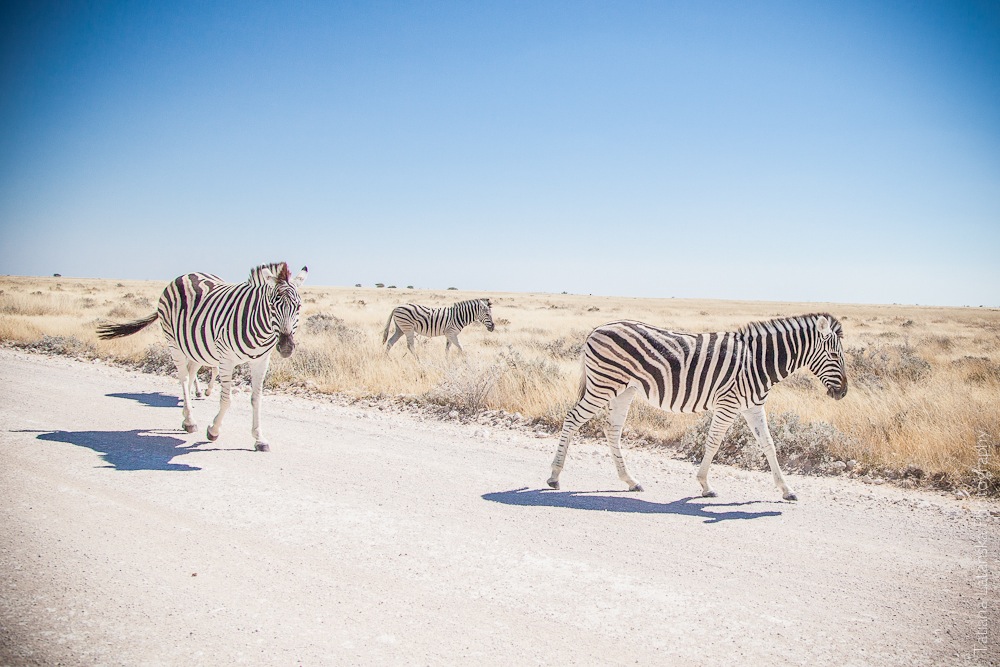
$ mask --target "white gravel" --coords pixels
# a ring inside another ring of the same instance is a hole
[[[338,401],[279,395],[265,396],[263,424],[272,452],[251,452],[249,397],[238,393],[217,443],[207,443],[203,433],[217,406],[216,397],[195,403],[198,433],[183,434],[175,381],[97,364],[0,349],[0,662],[4,665],[791,665],[1000,665],[999,544],[995,503],[862,484],[845,478],[789,477],[801,501],[784,503],[766,475],[713,466],[717,499],[700,499],[693,466],[648,449],[625,453],[646,493],[624,493],[605,448],[593,442],[573,446],[559,493],[544,488],[556,441],[500,426],[446,422]],[[981,574],[994,577],[987,594]]]

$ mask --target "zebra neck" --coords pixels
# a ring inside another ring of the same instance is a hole
[[[266,284],[256,285],[250,285],[245,283],[249,288],[243,311],[239,316],[243,319],[241,348],[249,352],[251,348],[256,348],[253,356],[258,356],[268,350],[276,344],[278,337],[275,332],[279,326],[277,309],[273,304],[269,294],[274,288]]]
[[[459,329],[462,329],[475,320],[474,313],[471,309],[462,307],[462,304],[455,304],[452,308],[452,320]]]
[[[775,329],[769,328],[756,331],[749,342],[750,363],[757,385],[766,393],[771,387],[804,366],[811,350],[810,338],[807,331],[800,328]]]

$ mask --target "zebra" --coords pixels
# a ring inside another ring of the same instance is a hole
[[[765,454],[775,482],[786,500],[798,500],[784,479],[776,457],[774,442],[768,429],[764,405],[772,386],[804,365],[822,381],[830,397],[839,400],[848,393],[840,322],[828,314],[808,314],[750,323],[733,332],[689,334],[670,331],[635,321],[617,321],[595,328],[585,340],[579,398],[564,420],[548,486],[557,489],[571,439],[581,426],[608,406],[610,426],[605,435],[620,478],[633,491],[643,491],[642,486],[628,473],[620,449],[621,432],[633,397],[641,393],[650,403],[665,411],[685,413],[714,411],[702,462],[697,473],[704,498],[717,495],[708,482],[708,470],[725,434],[739,413],[743,416]]]
[[[413,344],[415,333],[430,337],[446,335],[446,357],[453,344],[460,352],[464,352],[458,340],[458,335],[464,327],[474,322],[481,322],[491,333],[495,326],[492,318],[491,301],[488,297],[457,302],[450,307],[432,308],[415,304],[398,305],[391,313],[383,332],[382,343],[386,345],[385,350],[386,354],[401,336],[405,335],[409,351],[416,356]],[[395,330],[390,337],[389,331],[395,323]]]
[[[221,387],[219,411],[206,433],[208,440],[218,439],[223,418],[230,406],[232,374],[236,365],[249,361],[251,376],[252,433],[257,451],[269,451],[269,446],[262,436],[260,425],[261,394],[271,351],[276,347],[281,357],[290,357],[295,347],[294,339],[301,305],[298,289],[306,279],[309,270],[305,267],[293,279],[286,262],[261,265],[252,269],[246,283],[230,284],[212,274],[194,273],[175,278],[163,291],[156,312],[146,318],[123,324],[105,324],[98,327],[98,338],[109,339],[134,334],[158,319],[177,367],[183,399],[183,429],[191,434],[197,427],[191,416],[189,377],[195,375],[201,366],[217,367]]]

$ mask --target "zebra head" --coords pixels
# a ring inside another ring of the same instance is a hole
[[[294,335],[297,328],[301,301],[297,289],[305,282],[308,272],[307,267],[303,267],[299,273],[294,279],[290,279],[290,272],[286,264],[281,264],[274,273],[267,267],[261,268],[261,275],[265,282],[270,288],[268,297],[271,309],[273,330],[277,337],[277,348],[280,355],[286,358],[291,356],[295,348]]]
[[[492,316],[491,309],[491,299],[479,299],[481,306],[478,310],[476,320],[482,323],[490,333],[494,330],[495,326]]]
[[[813,343],[813,350],[807,361],[808,367],[822,382],[827,388],[828,396],[840,401],[846,394],[848,387],[845,362],[841,343],[842,333],[841,324],[837,319],[827,315],[817,315],[814,320],[816,333]]]

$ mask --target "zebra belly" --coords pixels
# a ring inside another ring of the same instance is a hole
[[[655,394],[652,396],[646,395],[646,400],[653,405],[666,412],[682,414],[693,414],[713,410],[715,405],[715,392],[711,392],[708,396],[687,395],[688,392],[681,392],[676,395],[667,392],[661,401]],[[638,386],[639,391],[643,394],[643,387]]]

